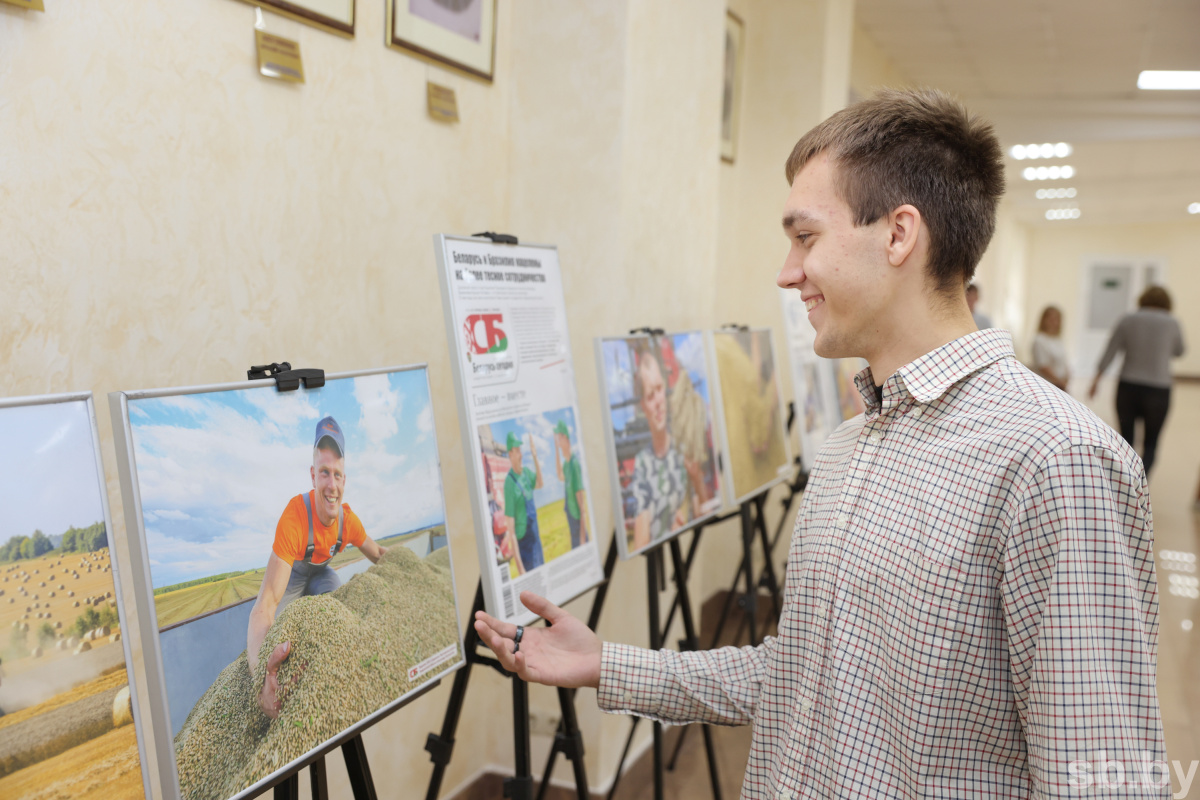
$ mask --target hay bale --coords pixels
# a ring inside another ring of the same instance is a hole
[[[87,641],[82,641],[73,651],[76,656],[84,652],[90,651],[92,649],[91,644]]]
[[[121,635],[119,631],[111,634],[109,638],[110,643],[116,643],[120,641]]]
[[[132,701],[130,691],[128,686],[124,686],[118,691],[113,700],[112,710],[113,720],[113,727],[118,728],[122,726],[133,722]]]
[[[409,682],[407,669],[459,639],[449,573],[425,563],[404,546],[392,547],[383,559],[330,594],[299,599],[283,610],[270,628],[260,649],[257,672],[251,676],[245,652],[225,669],[192,710],[175,741],[180,784],[184,800],[225,800],[435,676],[437,669]],[[266,717],[258,707],[257,694],[263,683],[269,654],[284,641],[291,641],[291,653],[278,672],[282,710],[276,721]]]
[[[35,646],[32,650],[30,654],[32,658],[39,658],[43,655],[43,651],[41,646]]]

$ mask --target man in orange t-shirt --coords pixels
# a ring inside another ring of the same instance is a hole
[[[330,416],[317,423],[310,474],[314,490],[291,498],[278,523],[272,550],[261,587],[250,616],[247,637],[247,657],[252,675],[256,669],[259,649],[278,611],[299,597],[330,592],[342,584],[330,564],[335,555],[350,544],[358,547],[373,564],[388,550],[367,536],[360,520],[342,500],[345,488],[344,437],[338,423]],[[259,698],[260,707],[270,718],[277,718],[279,710],[277,674],[280,664],[290,655],[290,641],[275,646],[268,660],[266,677]]]

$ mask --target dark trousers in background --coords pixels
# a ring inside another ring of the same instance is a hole
[[[1143,449],[1142,458],[1147,475],[1154,463],[1158,439],[1169,409],[1170,401],[1170,389],[1120,381],[1118,384],[1116,396],[1116,408],[1121,435],[1133,448],[1134,444],[1135,422],[1139,417],[1143,422]]]

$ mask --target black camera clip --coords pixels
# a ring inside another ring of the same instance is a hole
[[[325,370],[309,368],[293,370],[289,362],[280,362],[267,365],[255,366],[250,367],[247,372],[248,380],[274,379],[279,392],[297,390],[302,381],[306,389],[315,389],[325,385]]]

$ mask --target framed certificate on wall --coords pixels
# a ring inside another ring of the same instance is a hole
[[[438,62],[490,82],[493,78],[497,0],[387,0],[387,46]]]
[[[355,34],[356,8],[356,0],[243,0],[249,4],[261,7],[323,30],[349,38],[353,38]]]

